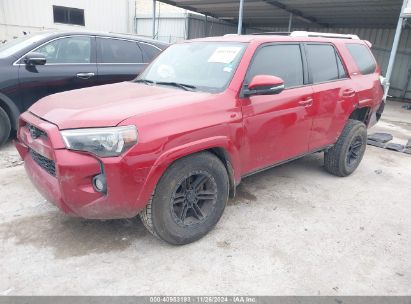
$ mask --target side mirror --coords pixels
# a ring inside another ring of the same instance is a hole
[[[283,91],[285,87],[284,82],[280,77],[268,75],[258,75],[254,76],[246,89],[244,89],[244,96],[261,95],[268,95],[277,94]]]
[[[27,54],[24,59],[25,64],[31,66],[41,65],[45,65],[47,60],[44,54],[36,52],[32,52],[28,54]]]

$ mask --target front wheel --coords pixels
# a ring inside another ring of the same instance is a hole
[[[177,245],[187,244],[199,239],[210,231],[219,220],[225,208],[229,191],[229,181],[226,169],[222,162],[215,156],[208,152],[202,152],[178,160],[169,167],[158,183],[155,191],[148,205],[140,214],[143,223],[152,234],[169,243]]]
[[[335,145],[324,153],[324,161],[325,169],[330,173],[337,176],[345,177],[353,173],[360,163],[363,157],[366,148],[367,136],[367,132],[365,124],[359,121],[349,119],[343,131]]]

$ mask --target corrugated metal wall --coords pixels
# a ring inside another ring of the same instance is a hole
[[[189,25],[188,30],[189,28],[188,37],[190,39],[197,38],[209,36],[219,36],[224,35],[230,33],[237,33],[237,26],[229,23],[220,21],[216,19],[208,17],[207,19],[203,16],[190,15],[189,20]]]
[[[195,14],[187,13],[180,14],[176,13],[172,14],[168,13],[169,14],[161,14],[159,18],[156,21],[156,38],[163,41],[172,43],[187,39],[191,39],[208,36],[218,36],[230,33],[235,33],[238,28],[234,25],[209,17],[206,20],[205,16]],[[141,36],[152,37],[152,16],[145,14],[143,15],[138,15],[136,21],[136,33]]]
[[[0,40],[11,39],[11,38],[21,36],[24,31],[28,33],[41,30],[48,29],[78,30],[87,29],[98,31],[123,32],[121,33],[131,32],[133,26],[134,8],[134,0],[35,0],[0,0]],[[54,23],[53,16],[53,5],[63,6],[84,9],[85,22],[85,26],[69,25]]]
[[[168,14],[167,16],[163,15],[159,18],[156,19],[156,39],[166,42],[172,43],[187,39],[187,25],[186,14]],[[152,38],[152,19],[151,15],[144,14],[137,16],[136,21],[136,35]]]

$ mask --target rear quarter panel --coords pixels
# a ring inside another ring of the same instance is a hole
[[[353,41],[349,43],[363,44],[367,49],[372,57],[376,65],[376,68],[373,74],[362,75],[354,59],[348,49],[345,43],[341,43],[339,47],[340,52],[343,56],[350,74],[354,86],[357,92],[358,96],[358,107],[360,108],[365,107],[378,108],[382,100],[383,96],[383,90],[380,81],[379,76],[381,75],[381,71],[379,65],[366,42],[362,41]]]

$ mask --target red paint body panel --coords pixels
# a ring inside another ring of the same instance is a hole
[[[243,109],[245,134],[242,158],[249,160],[244,165],[243,175],[268,166],[308,152],[308,140],[313,118],[308,108],[300,105],[301,101],[308,100],[313,98],[312,86],[305,86],[303,87],[285,90],[281,94],[275,95],[271,95],[253,96],[242,100]]]
[[[382,90],[379,80],[379,68],[371,75],[361,75],[345,45],[349,39],[295,38],[283,36],[236,36],[206,38],[199,41],[231,41],[247,43],[246,49],[231,81],[225,91],[216,94],[185,91],[174,88],[127,82],[60,93],[42,99],[21,116],[16,146],[25,163],[26,171],[35,185],[44,196],[66,213],[87,218],[116,218],[133,217],[146,206],[160,178],[170,164],[181,157],[212,148],[222,149],[226,154],[234,172],[234,182],[239,183],[242,176],[276,164],[334,144],[351,114],[356,108],[367,107],[371,110],[370,115],[374,117],[382,99]],[[288,42],[325,42],[334,44],[342,59],[349,78],[329,82],[286,89],[277,95],[264,95],[243,97],[241,93],[245,76],[256,49],[263,43]],[[90,154],[67,150],[59,131],[67,129],[134,125],[138,130],[138,143],[119,157],[100,158]],[[56,176],[49,174],[31,157],[30,148],[55,164]],[[107,194],[96,192],[92,185],[93,177],[104,172],[107,182]],[[44,132],[46,136],[33,139],[27,125],[32,125]]]

